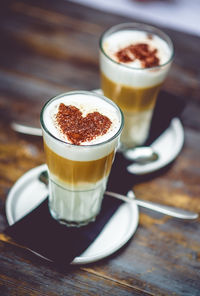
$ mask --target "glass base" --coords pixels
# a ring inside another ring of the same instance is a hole
[[[49,210],[53,218],[62,224],[73,227],[79,227],[87,224],[92,221],[94,221],[99,212],[100,212],[103,196],[105,189],[107,178],[105,178],[98,183],[100,184],[94,184],[97,186],[88,190],[82,190],[80,191],[70,190],[59,185],[51,179],[49,179]]]
[[[96,220],[96,216],[94,216],[88,219],[89,220],[81,221],[68,221],[64,219],[59,219],[57,215],[54,211],[49,208],[50,213],[53,218],[58,222],[63,225],[67,226],[68,227],[80,227],[85,226],[91,222],[94,222]]]

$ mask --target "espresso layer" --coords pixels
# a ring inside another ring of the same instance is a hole
[[[44,147],[46,155],[46,161],[49,169],[51,173],[63,182],[73,186],[80,183],[95,183],[99,181],[105,177],[107,177],[110,171],[114,156],[114,151],[102,158],[96,160],[88,161],[76,161],[64,158],[54,152],[44,143]]]
[[[101,71],[101,87],[104,93],[104,95],[111,99],[117,104],[119,105],[121,109],[125,112],[139,112],[148,110],[153,109],[154,105],[155,105],[156,99],[161,86],[161,84],[156,85],[144,88],[140,88],[132,87],[124,85],[117,83],[114,82],[107,77]]]

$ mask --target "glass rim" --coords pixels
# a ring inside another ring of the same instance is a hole
[[[55,140],[63,144],[68,145],[72,147],[77,147],[88,148],[97,147],[101,145],[103,145],[110,142],[116,138],[121,134],[124,124],[124,116],[122,111],[117,104],[116,105],[113,101],[106,97],[93,91],[77,90],[73,91],[71,91],[63,93],[49,99],[44,105],[41,110],[40,115],[40,123],[43,130],[51,137]],[[48,105],[53,101],[65,96],[77,95],[78,94],[82,94],[90,96],[96,96],[110,104],[117,109],[121,120],[119,129],[116,132],[112,137],[102,142],[94,144],[80,145],[78,145],[64,141],[65,140],[60,139],[51,133],[46,126],[45,121],[44,123],[43,116],[45,111]]]
[[[170,37],[164,32],[156,27],[142,23],[133,22],[130,22],[126,23],[122,23],[112,26],[104,31],[101,35],[99,41],[99,47],[102,54],[112,62],[121,67],[125,67],[126,69],[139,71],[150,70],[158,69],[163,67],[167,65],[173,60],[174,56],[174,48],[173,43]],[[145,27],[147,31],[147,29],[150,29],[156,31],[151,33],[158,36],[162,39],[167,42],[168,45],[171,50],[171,54],[168,60],[164,63],[160,65],[147,68],[141,68],[131,67],[116,61],[106,54],[106,53],[103,48],[103,41],[106,35],[111,35],[110,32],[115,31],[112,33],[122,30],[126,28],[128,29],[128,26],[130,30],[132,28],[137,29],[141,31],[145,31]],[[163,34],[163,37],[159,36]]]

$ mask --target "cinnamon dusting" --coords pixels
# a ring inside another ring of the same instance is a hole
[[[153,39],[153,35],[150,33],[148,33],[147,36],[148,39],[151,40]]]
[[[72,144],[79,145],[83,142],[88,142],[92,140],[98,136],[106,134],[112,123],[109,118],[97,112],[88,113],[84,118],[81,111],[76,107],[71,105],[67,106],[62,103],[59,106],[58,112],[56,115],[56,120],[60,129],[62,133],[68,137],[68,139]]]
[[[120,50],[116,53],[116,56],[119,62],[125,63],[132,62],[136,59],[140,60],[143,68],[148,68],[158,66],[160,61],[156,54],[157,54],[157,49],[155,49],[151,50],[148,44],[144,43],[138,43],[136,44],[132,44]]]

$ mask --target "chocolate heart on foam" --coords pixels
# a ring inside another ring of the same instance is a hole
[[[72,144],[79,145],[84,142],[89,142],[99,136],[106,134],[110,127],[112,123],[108,117],[101,114],[97,112],[88,113],[84,118],[81,111],[76,107],[71,105],[67,106],[65,104],[61,103],[58,110],[56,117],[57,122],[62,133],[67,136],[68,139]]]

